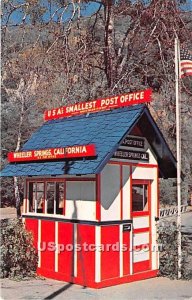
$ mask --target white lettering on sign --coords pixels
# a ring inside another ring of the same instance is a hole
[[[32,161],[44,160],[51,159],[60,159],[67,158],[65,159],[74,158],[95,157],[96,155],[96,148],[94,144],[89,144],[87,145],[83,145],[71,146],[60,148],[51,148],[27,151],[13,152],[8,153],[8,158],[9,162]]]
[[[144,92],[142,91],[140,92],[132,93],[124,95],[123,94],[120,98],[120,102],[123,103],[129,102],[131,101],[135,101],[141,99],[141,100],[144,99]]]
[[[118,96],[109,98],[105,99],[102,99],[101,102],[101,107],[106,106],[113,105],[117,105],[118,103]]]
[[[145,152],[132,151],[128,150],[120,149],[122,150],[117,150],[114,154],[113,158],[125,159],[134,160],[139,160],[148,162],[149,160],[149,153]]]
[[[123,107],[151,101],[151,90],[149,89],[147,90],[129,93],[121,95],[108,97],[90,101],[77,103],[46,111],[44,114],[44,118],[46,121],[59,118],[66,117],[88,113],[94,112],[98,112],[111,109],[119,108]]]
[[[14,158],[24,158],[31,157],[32,153],[31,151],[26,152],[28,151],[24,152],[14,152]]]
[[[94,101],[92,101],[84,103],[80,103],[69,106],[66,107],[66,113],[73,113],[91,109],[95,109],[96,104],[96,100]]]

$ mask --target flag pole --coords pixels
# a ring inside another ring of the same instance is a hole
[[[176,101],[176,141],[177,161],[177,203],[178,209],[177,220],[178,240],[178,279],[182,278],[181,277],[181,262],[182,258],[181,243],[181,134],[180,113],[180,52],[179,41],[177,37],[175,39],[175,81]]]

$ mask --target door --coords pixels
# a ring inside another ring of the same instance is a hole
[[[143,272],[151,269],[151,251],[150,247],[151,233],[151,224],[150,220],[151,216],[151,181],[147,180],[133,180],[132,185],[132,208],[133,230],[133,273]]]

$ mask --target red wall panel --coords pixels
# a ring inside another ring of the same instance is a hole
[[[71,281],[72,281],[73,273],[73,251],[69,251],[68,245],[73,245],[73,224],[71,223],[63,223],[59,222],[58,225],[58,243],[62,248],[64,245],[64,249],[63,251],[61,247],[61,250],[58,255],[58,272],[63,274],[66,276],[66,280]]]
[[[90,248],[88,248],[91,244],[95,245],[95,226],[84,225],[78,224],[77,227],[77,242],[81,247],[81,251],[77,251],[77,277],[82,283],[84,285],[91,281],[92,283],[95,279],[95,251],[90,251]],[[83,243],[85,246],[85,242],[87,246],[83,247]],[[85,247],[87,247],[88,251],[86,251]]]
[[[47,244],[46,245],[46,249],[43,251],[41,251],[41,268],[54,271],[55,265],[55,251],[52,251],[47,248],[51,245],[47,243],[52,243],[53,246],[55,242],[55,222],[53,221],[48,221],[42,220],[41,223],[41,248],[43,247],[44,249],[43,243]],[[50,247],[50,248],[54,248],[52,247]]]
[[[146,260],[146,261],[137,262],[133,264],[133,272],[136,273],[145,271],[150,270],[150,260]]]
[[[119,271],[120,267],[119,266],[120,260],[119,251],[115,251],[111,246],[107,252],[106,250],[101,252],[101,280],[109,279],[110,278],[119,277]],[[117,246],[118,246],[119,240],[119,225],[114,225],[110,226],[102,226],[101,229],[101,244],[105,246],[108,244],[115,245],[117,242]]]
[[[123,275],[127,275],[130,274],[130,232],[126,231],[124,232],[123,233],[123,244],[125,245],[126,249],[126,251],[123,251]]]
[[[37,250],[38,236],[38,220],[34,219],[25,219],[25,226],[26,230],[27,230],[31,232],[32,232],[34,240],[34,246]]]

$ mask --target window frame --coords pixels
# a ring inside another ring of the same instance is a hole
[[[42,183],[44,185],[43,198],[43,202],[42,213],[44,213],[45,205],[45,184],[43,180],[38,180],[36,181],[28,181],[27,184],[27,197],[28,203],[27,208],[28,206],[27,211],[27,213],[33,213],[40,214],[37,211],[38,208],[37,203],[37,185],[38,183]],[[33,206],[33,202],[34,204],[34,211],[29,211],[30,205],[30,199],[29,195],[30,189],[29,187],[31,183],[34,184],[35,184],[35,199],[33,199],[33,194],[34,192],[32,187],[32,208]]]
[[[130,195],[131,193],[131,214],[133,217],[136,216],[149,216],[151,212],[151,182],[153,181],[149,180],[139,180],[136,179],[132,180]],[[148,204],[148,208],[145,212],[144,210],[140,211],[133,211],[133,195],[132,193],[134,184],[135,185],[147,185],[147,194]]]
[[[84,182],[88,181],[97,183],[96,182],[96,178],[91,177],[91,178],[84,177],[76,178],[77,177],[69,178],[52,178],[46,177],[48,178],[26,179],[26,197],[27,201],[26,208],[26,214],[30,214],[32,213],[37,215],[42,214],[50,216],[53,215],[61,216],[65,216],[66,214],[66,192],[67,194],[66,187],[66,183],[69,182],[78,182],[82,181]],[[37,211],[31,212],[33,211],[29,211],[30,206],[29,193],[29,184],[31,183],[44,183],[43,211],[42,213],[38,213]],[[55,184],[55,188],[54,207],[54,212],[53,214],[47,213],[47,195],[46,197],[47,189],[47,183],[49,182],[54,182]],[[57,212],[56,195],[56,183],[64,183],[63,210],[62,214],[55,213]]]
[[[26,182],[27,190],[26,188],[27,208],[26,213],[28,214],[33,213],[38,215],[37,209],[33,210],[35,211],[29,211],[30,207],[29,185],[32,183],[35,184],[39,183],[43,183],[44,185],[44,190],[43,205],[43,209],[42,214],[48,215],[52,215],[56,214],[56,188],[56,183],[63,183],[64,185],[64,193],[63,206],[63,210],[62,214],[57,214],[58,215],[63,216],[65,215],[66,197],[66,179],[59,179],[61,178],[55,179],[51,178],[48,178],[44,179],[36,179],[38,180],[32,179],[27,179]],[[54,182],[54,210],[53,214],[47,213],[47,183],[49,182]],[[35,208],[37,208],[37,199],[35,199],[35,204],[34,202]],[[37,194],[37,191],[36,192]],[[32,200],[33,202],[33,199]]]

